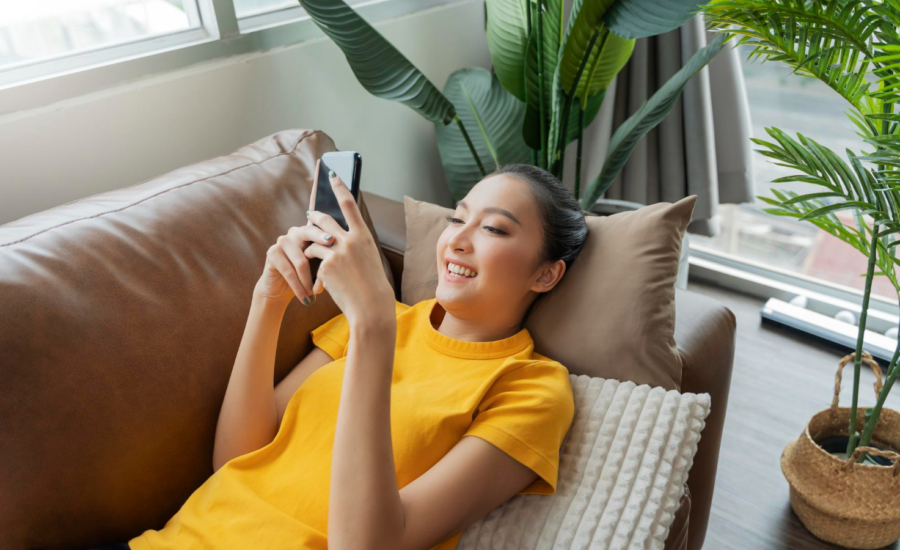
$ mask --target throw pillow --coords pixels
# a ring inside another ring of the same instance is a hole
[[[551,495],[516,495],[465,530],[456,550],[473,550],[482,548],[553,549],[633,549],[662,550],[680,502],[711,404],[709,393],[695,394],[608,379],[570,375],[575,398],[576,412],[571,426],[561,446],[557,491]]]
[[[524,324],[534,338],[536,351],[563,363],[572,373],[623,380],[680,391],[682,364],[674,339],[675,315],[675,286],[683,237],[698,195],[691,195],[673,203],[663,202],[608,216],[586,215],[590,233],[577,259],[554,289],[538,298]],[[434,297],[438,281],[436,269],[436,244],[452,209],[404,196],[407,239],[401,287],[401,302],[411,305]]]

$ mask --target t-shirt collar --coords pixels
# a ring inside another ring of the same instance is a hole
[[[523,328],[515,334],[504,339],[484,342],[474,342],[455,339],[439,332],[434,328],[431,322],[431,315],[437,304],[436,298],[432,298],[425,305],[420,321],[424,326],[425,339],[428,344],[439,352],[456,357],[471,359],[489,359],[510,356],[515,354],[532,344],[533,340],[527,328]]]

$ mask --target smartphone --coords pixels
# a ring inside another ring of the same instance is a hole
[[[316,210],[330,215],[346,232],[349,227],[334,193],[329,177],[329,170],[333,170],[349,188],[355,202],[359,203],[359,189],[362,159],[360,153],[353,151],[342,151],[324,153],[318,162],[318,171],[315,177],[315,187],[310,200],[310,210]],[[316,257],[309,260],[312,278],[314,285],[317,278],[317,273],[321,260]],[[333,243],[325,246],[333,246]]]
[[[350,190],[355,200],[358,204],[361,167],[362,163],[360,153],[353,151],[341,151],[324,153],[319,161],[318,173],[316,177],[315,192],[310,201],[310,209],[329,214],[346,231],[350,229],[335,196],[329,178],[329,170],[333,170]]]

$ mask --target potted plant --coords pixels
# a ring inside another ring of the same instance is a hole
[[[566,145],[578,140],[574,194],[589,211],[623,168],[638,141],[667,116],[689,79],[712,60],[729,38],[723,34],[694,54],[686,64],[613,133],[603,167],[581,193],[582,133],[599,111],[607,87],[629,59],[636,39],[660,34],[682,26],[707,0],[574,0],[568,19],[564,26],[563,0],[486,0],[487,39],[492,61],[492,72],[479,67],[459,69],[449,77],[442,92],[374,28],[341,0],[298,0],[321,30],[342,49],[359,82],[373,95],[403,103],[433,122],[446,179],[454,199],[461,199],[476,182],[500,163],[527,162],[545,168],[562,180]]]
[[[820,192],[803,194],[771,188],[776,198],[756,197],[775,207],[764,211],[808,221],[860,250],[868,259],[856,349],[839,362],[832,405],[812,417],[801,435],[786,446],[781,458],[782,469],[789,483],[792,508],[810,532],[819,538],[850,548],[880,548],[900,538],[900,412],[882,407],[900,371],[900,342],[889,364],[882,384],[879,364],[862,349],[873,277],[885,276],[900,295],[896,272],[900,213],[900,109],[893,108],[900,96],[900,4],[894,1],[713,0],[703,8],[711,28],[741,35],[738,43],[752,45],[751,57],[786,63],[802,76],[819,79],[847,100],[851,107],[848,114],[863,142],[873,148],[859,155],[847,149],[847,161],[812,139],[799,133],[796,140],[777,128],[765,129],[773,141],[754,139],[760,153],[798,172],[772,182],[802,182],[822,187]],[[860,369],[863,361],[877,373],[875,406],[862,410],[858,407]],[[852,360],[855,369],[851,407],[837,407],[842,368]],[[846,224],[835,212],[846,210],[853,214]]]

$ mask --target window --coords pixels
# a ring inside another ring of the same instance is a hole
[[[0,101],[0,115],[24,110],[71,97],[105,89],[117,84],[190,66],[197,63],[284,46],[321,36],[320,30],[295,0],[0,0],[0,88],[4,101]],[[363,18],[372,23],[463,0],[346,0]]]
[[[298,7],[298,1],[294,0],[234,0],[235,13],[238,18],[259,15],[263,13],[285,9]]]
[[[691,234],[691,247],[726,254],[792,273],[859,290],[864,289],[867,258],[855,248],[808,222],[800,222],[795,218],[768,214],[762,209],[772,207],[756,198],[754,203],[738,205],[720,205],[722,231],[714,239]],[[749,46],[740,46],[754,138],[774,141],[765,131],[766,127],[777,127],[797,139],[798,132],[831,149],[846,161],[845,148],[857,154],[870,147],[855,134],[856,129],[844,113],[850,105],[834,91],[819,80],[795,75],[787,65],[775,62],[748,61]],[[774,197],[770,189],[791,190],[799,193],[822,192],[822,187],[801,183],[770,183],[777,178],[797,172],[777,165],[755,151],[752,158],[755,177],[755,195]],[[897,297],[892,285],[884,276],[873,278],[872,293],[895,301]],[[835,213],[845,225],[855,226],[849,210]]]
[[[233,0],[235,11],[240,31],[245,33],[272,27],[295,21],[299,21],[308,17],[305,11],[299,4],[298,0]],[[384,3],[389,0],[343,0],[349,5],[357,9],[362,6],[372,6]]]
[[[293,8],[298,8],[299,0],[234,0],[235,11],[238,18],[254,16],[269,12]],[[345,0],[348,5],[360,4],[364,2],[372,3],[372,0]]]
[[[179,42],[179,38],[171,39],[172,35],[181,35],[181,41],[206,37],[202,27],[201,15],[197,0],[29,0],[0,2],[0,85],[60,72],[167,47]]]

